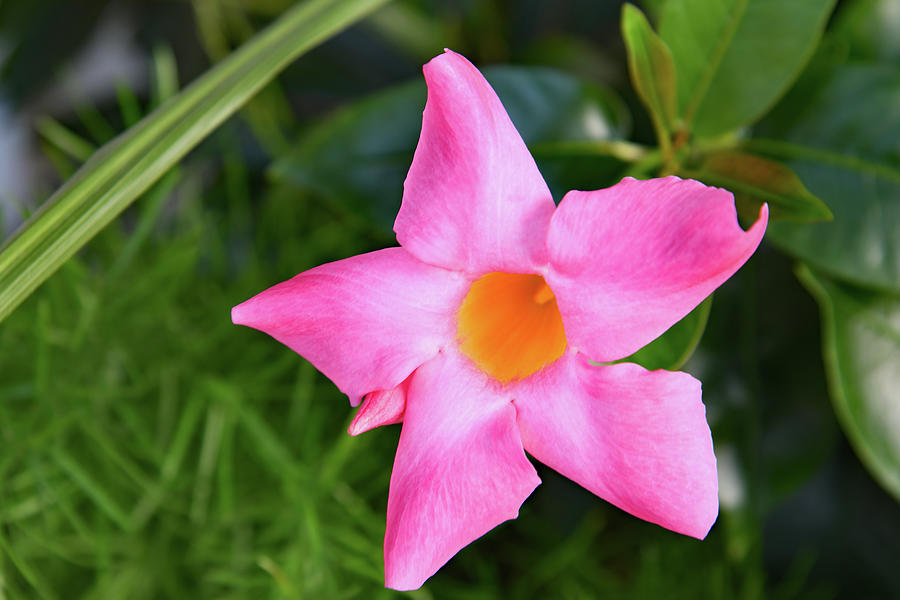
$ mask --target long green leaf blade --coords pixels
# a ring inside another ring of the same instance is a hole
[[[785,92],[812,55],[834,5],[834,0],[669,0],[663,7],[659,27],[660,35],[671,51],[677,73],[679,107],[685,128],[702,137],[714,137],[755,121]]]
[[[834,409],[839,422],[860,459],[879,483],[896,498],[900,499],[900,385],[900,298],[895,294],[872,291],[837,282],[814,271],[804,264],[796,271],[799,279],[820,305],[822,317],[824,358]]]
[[[622,11],[621,28],[627,51],[629,71],[635,90],[649,111],[661,147],[666,153],[676,118],[677,104],[676,72],[671,52],[666,44],[653,30],[643,13],[632,4],[625,4]]]
[[[62,264],[222,122],[232,114],[299,55],[361,18],[387,0],[310,0],[292,8],[266,29],[211,69],[192,84],[99,151],[66,183],[41,208],[0,250],[0,322]]]

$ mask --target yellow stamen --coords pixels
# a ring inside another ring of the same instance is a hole
[[[473,283],[458,312],[458,336],[461,350],[484,372],[503,383],[527,377],[562,356],[567,344],[562,321],[554,294],[540,275],[493,272],[485,275]]]
[[[542,281],[542,284],[535,293],[533,299],[536,304],[542,305],[552,300],[553,300],[555,304],[555,297],[552,291],[546,283]]]

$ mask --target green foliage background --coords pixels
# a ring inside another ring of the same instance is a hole
[[[154,183],[129,209],[102,214],[110,223],[0,324],[0,598],[781,598],[900,598],[900,327],[900,70],[900,20],[889,1],[659,0],[625,8],[617,1],[538,2],[397,0],[297,60],[174,167],[160,167]],[[733,190],[744,218],[768,201],[774,219],[763,248],[713,299],[634,357],[651,368],[684,368],[701,378],[720,467],[722,513],[706,541],[685,538],[625,515],[548,469],[519,516],[465,549],[416,593],[383,590],[381,542],[390,470],[399,427],[384,428],[353,438],[344,432],[353,413],[332,384],[298,356],[260,333],[230,325],[230,306],[306,268],[395,243],[390,230],[418,134],[424,97],[420,66],[446,46],[461,52],[485,70],[558,198],[567,190],[604,188],[626,175],[682,174]],[[174,3],[90,1],[62,7],[52,0],[8,0],[0,4],[0,37],[10,49],[0,61],[0,92],[18,113],[33,118],[46,197],[107,142],[159,106],[158,115],[186,97],[177,93],[290,8],[283,0]],[[129,15],[149,68],[147,88],[124,85],[100,99],[64,98],[46,110],[38,101],[113,9]],[[287,56],[323,33],[303,19]],[[324,15],[338,3],[313,2]],[[244,87],[248,71],[229,82]],[[215,107],[204,119],[225,119]]]

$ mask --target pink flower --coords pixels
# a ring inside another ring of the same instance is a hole
[[[627,179],[606,190],[568,192],[557,207],[530,154],[491,87],[467,59],[449,50],[424,66],[428,95],[421,133],[394,228],[400,245],[319,266],[269,289],[233,309],[233,321],[266,332],[312,362],[360,407],[349,431],[354,435],[383,424],[403,422],[390,484],[384,552],[387,587],[415,590],[461,548],[512,517],[540,481],[525,452],[632,515],[689,536],[704,538],[718,515],[716,461],[698,381],[684,372],[648,371],[629,363],[595,366],[628,356],[667,330],[733,274],[757,248],[767,224],[767,207],[749,231],[739,228],[731,193],[674,177],[644,181]]]

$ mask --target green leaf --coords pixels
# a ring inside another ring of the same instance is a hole
[[[659,33],[671,50],[678,76],[678,96],[680,112],[688,129],[703,137],[715,136],[751,123],[765,113],[789,87],[813,53],[834,5],[834,0],[669,0],[663,7]]]
[[[823,351],[833,405],[839,421],[859,457],[875,478],[883,487],[900,500],[900,296],[868,291],[839,283],[802,265],[797,275],[820,305],[824,338]]]
[[[424,81],[416,80],[380,92],[345,107],[315,125],[302,136],[291,153],[274,164],[271,175],[303,189],[310,190],[346,209],[346,217],[374,221],[389,232],[401,202],[403,181],[409,168],[420,132],[426,95]],[[592,143],[622,138],[630,123],[621,103],[611,92],[551,69],[528,67],[493,67],[484,69],[484,75],[493,86],[526,143],[541,146],[541,169],[554,152],[552,147],[560,143]],[[554,178],[546,177],[554,194],[565,193]],[[592,154],[593,171],[603,171],[603,162]],[[564,167],[554,163],[545,172],[560,173]]]
[[[900,37],[896,34],[900,26],[900,12],[898,12],[896,0],[856,0],[851,3],[846,3],[836,15],[829,27],[829,35],[840,38],[846,45],[852,59],[881,60],[895,64],[900,57]]]
[[[662,369],[675,370],[681,367],[693,353],[702,336],[706,326],[713,297],[711,295],[697,307],[658,338],[621,362],[635,362],[650,370]]]
[[[794,172],[782,163],[752,154],[728,150],[707,155],[699,170],[684,172],[684,176],[698,179],[708,184],[725,188],[734,194],[739,217],[746,222],[756,221],[762,204],[768,203],[770,212],[770,222],[786,220],[804,222],[827,221],[833,218],[827,206],[818,198],[809,192]]]
[[[845,66],[832,72],[827,81],[813,88],[806,87],[797,99],[789,97],[758,129],[761,134],[779,138],[751,140],[743,147],[782,160],[796,172],[812,193],[822,199],[834,213],[834,221],[805,225],[774,223],[766,235],[781,248],[831,275],[863,286],[900,291],[900,172],[900,152],[896,149],[900,135],[900,105],[896,100],[900,92],[900,75],[893,66]]]
[[[4,318],[55,270],[223,121],[233,113],[299,55],[371,11],[385,0],[310,0],[292,8],[270,26],[133,127],[98,151],[0,250],[0,321]]]
[[[637,93],[646,106],[654,124],[661,148],[667,148],[670,142],[672,129],[677,117],[677,98],[676,73],[672,56],[668,46],[653,30],[643,13],[632,4],[624,4],[622,12],[621,28],[628,56],[628,65],[632,83]]]

